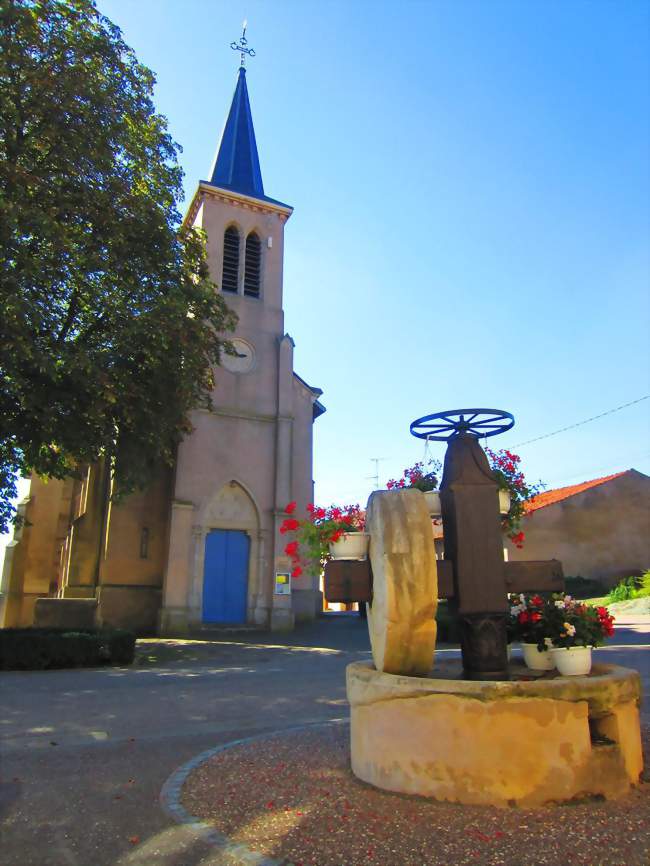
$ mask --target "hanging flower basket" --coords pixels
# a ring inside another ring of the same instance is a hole
[[[311,574],[319,576],[326,561],[331,558],[363,559],[367,556],[368,538],[364,533],[365,525],[365,514],[358,505],[332,506],[328,508],[318,507],[311,503],[306,506],[307,518],[293,517],[297,507],[297,502],[293,501],[285,507],[285,513],[290,516],[284,519],[279,529],[281,535],[289,534],[291,540],[285,545],[284,552],[292,560],[292,577],[299,577],[303,572],[303,566]],[[342,540],[348,537],[353,540],[346,543]]]
[[[362,560],[367,558],[370,538],[370,534],[363,532],[355,532],[351,533],[343,533],[337,541],[329,543],[329,551],[332,559],[343,559]]]

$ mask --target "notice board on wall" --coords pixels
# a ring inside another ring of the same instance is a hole
[[[280,572],[275,574],[275,583],[274,594],[279,595],[291,595],[291,576],[289,572]]]

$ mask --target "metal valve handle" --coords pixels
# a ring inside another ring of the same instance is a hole
[[[436,441],[446,441],[462,433],[470,433],[479,438],[494,436],[507,431],[513,427],[515,422],[512,414],[506,411],[490,409],[464,409],[445,411],[421,417],[410,424],[410,433],[419,438]]]

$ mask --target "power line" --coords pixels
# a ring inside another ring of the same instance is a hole
[[[524,442],[513,445],[512,448],[518,448],[559,434],[560,433],[576,428],[588,423],[619,411],[623,409],[641,402],[650,398],[649,394],[635,400],[609,410],[600,414],[560,429]]]

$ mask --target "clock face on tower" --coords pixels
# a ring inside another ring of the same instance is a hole
[[[234,338],[230,340],[236,354],[228,354],[223,350],[221,354],[221,363],[224,368],[232,373],[241,374],[247,373],[253,368],[255,361],[255,352],[253,346],[246,341],[240,338]]]

